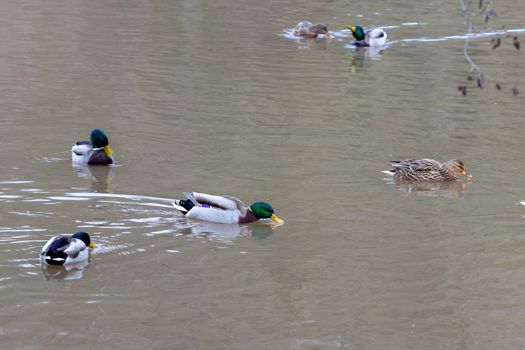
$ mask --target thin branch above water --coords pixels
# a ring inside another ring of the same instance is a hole
[[[469,54],[468,50],[470,38],[480,34],[482,32],[473,24],[473,17],[475,17],[483,15],[485,24],[497,17],[497,13],[493,7],[492,2],[485,4],[484,0],[479,0],[478,6],[480,11],[473,11],[471,7],[474,0],[470,0],[467,5],[464,0],[458,0],[463,14],[465,25],[467,29],[467,36],[463,48],[464,57],[469,65],[469,74],[467,77],[468,80],[476,82],[476,86],[481,89],[485,86],[486,82],[493,81],[497,90],[502,90],[501,83],[495,81],[484,71],[477,65]],[[498,49],[505,40],[511,36],[508,32],[502,40],[501,34],[505,33],[502,28],[501,33],[497,33],[495,38],[491,39],[491,42],[493,50]],[[516,50],[520,50],[520,42],[517,36],[513,36],[513,44]],[[515,97],[519,94],[519,89],[517,83],[514,83],[512,87],[512,92]],[[467,85],[461,85],[457,88],[464,96],[467,95]]]

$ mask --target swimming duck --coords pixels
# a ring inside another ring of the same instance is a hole
[[[467,174],[464,164],[462,161],[454,159],[443,163],[430,159],[403,159],[405,160],[392,161],[388,164],[393,167],[391,169],[382,171],[398,180],[417,181],[427,181],[432,182],[456,180],[460,174],[468,179],[471,179],[473,175]]]
[[[184,195],[189,199],[185,200],[176,200],[172,203],[174,207],[180,211],[187,217],[211,222],[228,224],[235,223],[248,223],[267,218],[279,224],[285,222],[274,215],[274,210],[270,204],[263,202],[255,202],[247,208],[242,201],[237,198],[229,196],[220,196],[194,192],[185,192]]]
[[[356,40],[352,42],[352,45],[359,46],[367,47],[372,46],[383,46],[386,42],[387,36],[386,32],[382,29],[378,28],[372,29],[365,32],[361,26],[349,26],[346,28],[350,29],[353,35]]]
[[[113,151],[109,145],[108,139],[105,133],[100,129],[95,129],[91,132],[90,141],[79,141],[71,148],[73,163],[79,164],[98,165],[107,165],[114,164]]]
[[[82,262],[88,260],[89,256],[89,248],[94,248],[97,246],[92,243],[89,235],[85,232],[78,232],[72,235],[61,235],[55,236],[49,239],[40,252],[40,260],[42,264],[55,265],[68,265]]]
[[[321,23],[313,24],[307,21],[301,21],[294,27],[293,31],[293,35],[298,37],[309,38],[317,38],[319,34],[322,34],[330,36],[328,29],[326,25]]]

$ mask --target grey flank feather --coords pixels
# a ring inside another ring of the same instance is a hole
[[[247,211],[247,208],[241,200],[235,197],[231,196],[224,195],[223,197],[231,200],[235,202],[237,206],[237,209],[240,211],[241,215],[241,216],[245,216]]]

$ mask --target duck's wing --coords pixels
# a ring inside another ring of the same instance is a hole
[[[187,198],[189,200],[196,206],[200,206],[200,204],[195,197],[194,192],[183,192],[183,193]]]
[[[198,206],[202,206],[202,204],[207,204],[214,207],[220,208],[226,210],[233,210],[237,209],[237,201],[240,202],[238,199],[234,200],[228,197],[222,196],[212,195],[201,193],[195,192],[190,193],[183,193],[193,202]]]
[[[67,258],[67,254],[63,252],[68,245],[70,240],[70,237],[60,235],[50,238],[47,242],[42,249],[40,255],[40,259],[42,263],[56,265],[63,265]]]
[[[307,21],[301,21],[294,27],[292,33],[294,36],[298,36],[300,37],[304,36],[309,37],[313,35],[310,29],[312,25],[312,23]]]
[[[391,166],[394,170],[398,170],[403,169],[410,168],[412,162],[418,161],[416,159],[408,158],[409,159],[397,160],[393,160],[388,163],[387,164]]]
[[[369,37],[375,39],[383,38],[384,36],[386,39],[386,33],[383,29],[377,28],[375,28],[373,29],[368,30],[364,33]]]
[[[385,174],[389,172],[394,173],[397,171],[407,172],[414,172],[421,173],[428,172],[437,171],[441,168],[441,164],[437,161],[432,159],[419,159],[407,158],[409,159],[397,160],[393,160],[388,163],[392,168],[392,169],[384,171]]]
[[[247,210],[247,208],[241,200],[235,197],[225,195],[224,198],[232,200],[236,205],[241,214],[241,216],[244,216],[246,214]]]
[[[312,23],[308,21],[300,21],[294,28],[294,30],[303,30],[308,28],[313,25],[312,24]]]
[[[389,171],[394,175],[398,176],[407,180],[424,181],[432,181],[440,179],[442,177],[441,170],[441,164],[435,160],[429,159],[407,159],[400,161],[391,161],[392,169]]]
[[[89,154],[89,153],[93,151],[93,147],[89,141],[79,141],[72,147],[71,151],[77,156],[85,156]]]
[[[418,159],[420,160],[415,160],[410,163],[410,167],[413,171],[422,172],[426,172],[435,171],[440,169],[441,165],[440,163],[434,160],[430,159]]]
[[[60,236],[56,236],[51,238],[50,238],[42,248],[40,252],[40,255],[44,255],[48,252],[50,248],[56,240],[60,238]]]
[[[440,168],[441,164],[435,160],[429,159],[414,159],[411,158],[407,159],[394,161],[390,161],[388,164],[395,170],[407,170],[409,169],[413,171],[417,171],[422,172],[435,170]]]
[[[63,248],[63,252],[73,259],[79,256],[80,252],[86,249],[86,245],[82,240],[75,238],[71,237],[69,240],[69,244]]]

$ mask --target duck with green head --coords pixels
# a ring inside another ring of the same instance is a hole
[[[387,37],[386,33],[383,29],[377,28],[365,31],[361,26],[348,26],[347,28],[351,31],[353,35],[356,40],[352,42],[352,45],[364,47],[375,46],[381,46],[385,45]]]
[[[247,223],[254,222],[260,219],[269,219],[279,224],[284,222],[274,214],[274,210],[271,205],[265,202],[255,202],[247,208],[242,201],[237,198],[229,196],[220,196],[194,192],[185,192],[186,200],[174,200],[173,206],[183,213],[186,217],[210,222],[230,224],[233,223]]]
[[[78,141],[71,149],[73,163],[77,164],[98,165],[108,165],[114,163],[113,151],[109,145],[108,136],[100,129],[95,129],[91,132],[90,141]]]
[[[68,265],[83,262],[89,259],[89,251],[97,246],[93,243],[92,243],[89,235],[85,232],[78,232],[72,235],[60,235],[50,238],[41,250],[40,255],[40,260],[42,264],[51,265]]]

